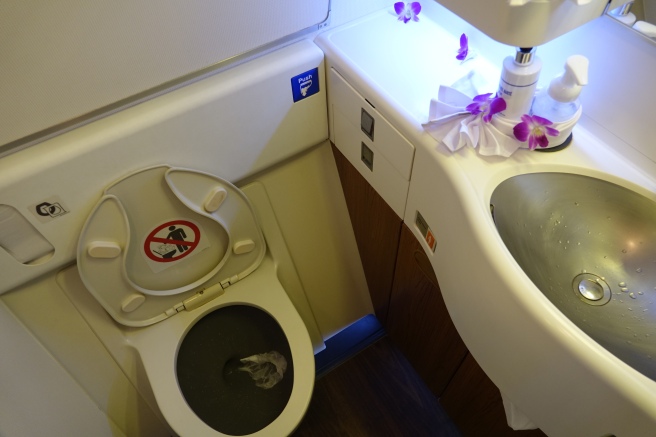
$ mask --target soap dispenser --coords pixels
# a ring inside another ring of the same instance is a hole
[[[506,102],[506,109],[499,114],[504,118],[519,121],[522,115],[529,113],[533,100],[539,76],[542,66],[542,62],[535,54],[535,48],[518,48],[515,57],[509,56],[504,59],[498,93]]]
[[[566,122],[574,118],[579,110],[580,106],[579,95],[582,89],[588,82],[588,59],[581,55],[573,55],[568,58],[564,67],[564,73],[554,78],[548,87],[539,92],[535,99],[532,109],[532,113],[556,123]]]

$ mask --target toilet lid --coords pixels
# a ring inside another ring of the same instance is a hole
[[[111,316],[119,323],[130,326],[145,326],[167,318],[184,309],[191,309],[221,294],[225,288],[249,274],[259,265],[265,253],[265,242],[250,202],[239,189],[227,181],[213,175],[196,171],[166,166],[160,166],[142,170],[120,179],[105,189],[104,194],[89,216],[81,233],[78,245],[78,268],[84,284]]]

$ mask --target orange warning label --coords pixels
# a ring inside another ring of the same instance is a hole
[[[431,250],[434,252],[436,247],[436,243],[435,238],[431,230],[429,229],[428,228],[426,235],[425,240]]]

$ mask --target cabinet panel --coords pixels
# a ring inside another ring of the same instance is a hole
[[[436,396],[441,396],[467,353],[466,348],[450,318],[439,288],[435,275],[422,247],[408,227],[403,224],[402,229],[386,328],[391,339],[405,355]]]
[[[404,224],[402,229],[386,327],[391,340],[403,353],[436,396],[447,413],[465,437],[472,436],[545,437],[541,430],[514,431],[507,424],[500,392],[470,354],[451,320],[440,291],[437,279],[423,248],[410,229]]]
[[[441,294],[437,278],[421,244],[391,208],[341,152],[333,145],[333,151],[376,316],[387,330],[390,339],[405,356],[443,406],[447,413],[465,437],[486,435],[516,437],[545,437],[541,430],[513,431],[507,424],[499,390],[487,376],[469,353],[451,320]]]
[[[376,143],[371,141],[355,126],[348,122],[340,110],[335,108],[333,112],[333,118],[335,145],[360,174],[376,191],[394,211],[400,219],[404,216],[410,179],[405,178],[394,168],[393,163],[382,154]]]
[[[402,136],[399,131],[380,114],[369,101],[357,91],[332,67],[329,71],[331,88],[330,93],[330,102],[333,106],[333,110],[337,110],[343,115],[345,122],[356,128],[355,140],[370,141],[389,162],[402,178],[409,181],[411,174],[415,149],[413,145]],[[335,139],[336,145],[341,149],[339,142]]]
[[[401,220],[390,207],[366,181],[337,148],[333,146],[333,151],[357,244],[375,313],[379,321],[385,326],[393,277],[401,225]]]

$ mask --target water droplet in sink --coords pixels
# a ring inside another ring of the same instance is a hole
[[[634,293],[630,293],[629,296],[634,299],[636,299],[636,297]]]
[[[626,287],[622,287],[619,289],[623,292],[628,292],[629,289]]]
[[[638,292],[639,295],[643,295],[644,293],[641,291]]]
[[[638,268],[637,267],[636,272],[641,273],[642,272],[642,268]]]
[[[626,287],[626,283],[623,281],[621,282],[620,282],[617,284],[621,287]],[[655,288],[656,290],[656,287]]]

